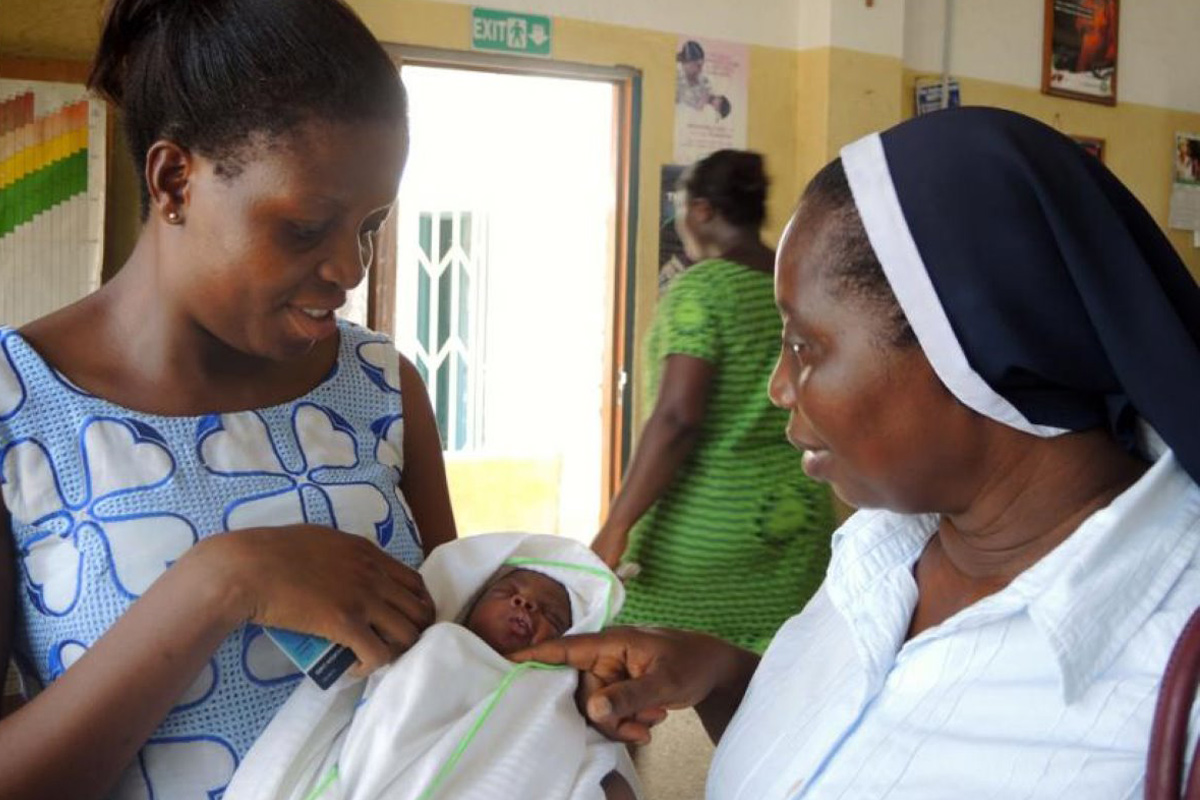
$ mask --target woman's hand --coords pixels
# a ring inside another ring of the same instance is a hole
[[[434,619],[434,606],[418,573],[381,550],[373,541],[323,526],[300,524],[234,531],[205,539],[184,558],[207,559],[216,580],[226,580],[241,618],[248,622],[317,635],[352,648],[360,663],[356,670],[364,675],[396,658],[411,646]]]
[[[717,740],[732,716],[756,667],[758,657],[712,636],[661,628],[616,627],[597,633],[552,640],[510,655],[510,660],[565,664],[584,671],[581,692],[586,695],[585,713],[597,728],[614,740],[642,744],[650,740],[649,728],[661,720],[667,710],[696,706],[712,739]]]

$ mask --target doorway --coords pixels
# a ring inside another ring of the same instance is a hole
[[[380,247],[388,252],[374,278],[374,326],[388,332],[425,379],[442,438],[450,489],[460,535],[503,530],[557,533],[588,541],[595,532],[619,476],[627,435],[625,383],[631,233],[627,81],[604,77],[546,75],[413,60],[406,55],[401,73],[409,94],[411,147],[391,232]]]

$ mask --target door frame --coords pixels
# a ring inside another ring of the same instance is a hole
[[[613,85],[615,162],[614,265],[605,299],[609,320],[602,379],[602,431],[600,504],[602,519],[620,485],[630,455],[632,438],[632,380],[635,299],[642,72],[630,66],[609,66],[391,43],[383,45],[401,72],[405,65],[422,66],[601,82]],[[368,327],[387,332],[393,330],[396,316],[395,301],[396,278],[397,214],[390,215],[382,230],[375,264],[369,275]]]

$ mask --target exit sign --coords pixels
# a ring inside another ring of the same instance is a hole
[[[547,16],[518,13],[475,7],[472,10],[472,48],[476,50],[533,56],[549,57],[551,53],[551,19]]]

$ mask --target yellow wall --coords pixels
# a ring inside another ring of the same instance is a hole
[[[88,60],[94,51],[99,36],[101,0],[0,0],[0,54],[16,57],[73,60]]]
[[[551,533],[559,532],[559,506],[561,467],[560,459],[481,457],[450,453],[446,459],[446,469],[456,524],[460,536],[505,530]]]
[[[840,148],[870,133],[893,125],[905,118],[902,114],[903,65],[900,59],[832,47],[830,54],[830,115],[827,160],[836,157]]]
[[[797,166],[800,188],[828,161],[829,141],[830,89],[830,60],[831,52],[828,47],[796,52],[797,74]]]

